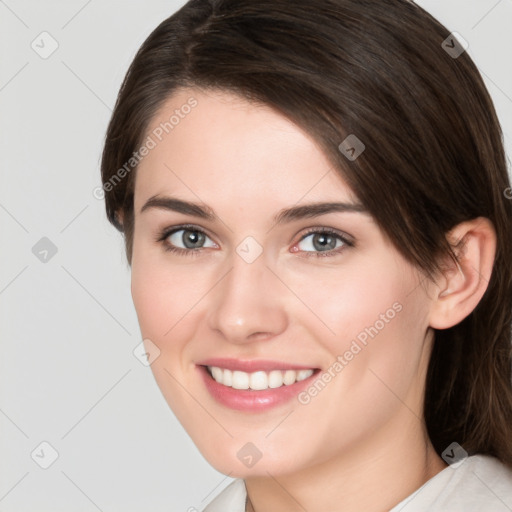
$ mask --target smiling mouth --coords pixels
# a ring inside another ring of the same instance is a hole
[[[285,386],[289,386],[306,379],[312,376],[318,369],[280,370],[247,372],[236,370],[232,370],[214,366],[206,366],[208,373],[218,384],[238,390],[252,390],[259,391],[279,388]]]

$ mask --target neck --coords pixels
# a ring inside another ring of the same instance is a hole
[[[284,510],[291,512],[341,511],[346,512],[381,512],[388,511],[447,466],[435,451],[420,420],[404,407],[403,416],[385,427],[372,440],[365,440],[365,445],[299,472],[281,475],[248,477],[245,481],[248,493],[247,512],[274,512]]]

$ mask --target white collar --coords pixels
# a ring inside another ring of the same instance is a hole
[[[203,512],[245,512],[247,494],[245,484],[243,479],[236,479],[230,484],[205,508]]]

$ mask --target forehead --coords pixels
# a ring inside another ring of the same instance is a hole
[[[307,196],[307,200],[355,200],[355,196],[310,135],[285,117],[268,106],[252,103],[234,94],[223,91],[203,91],[196,89],[181,89],[165,102],[149,125],[145,138],[154,146],[138,165],[135,189],[135,207],[137,211],[146,199],[157,194],[179,194],[181,198],[199,199],[212,204],[225,198],[244,204],[257,196],[269,203],[295,203]]]

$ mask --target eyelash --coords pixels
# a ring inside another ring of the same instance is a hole
[[[338,255],[348,247],[354,247],[355,244],[339,232],[331,228],[310,228],[300,239],[297,243],[301,242],[311,234],[327,234],[335,237],[342,241],[344,245],[341,247],[327,251],[295,251],[303,254],[297,254],[301,257],[309,258],[310,257],[330,257]],[[202,248],[194,249],[184,249],[174,246],[167,242],[167,238],[178,231],[190,231],[200,233],[211,238],[203,230],[193,225],[176,226],[171,229],[165,229],[156,237],[156,242],[163,244],[165,251],[171,252],[179,255],[183,255],[195,257],[200,254]]]

